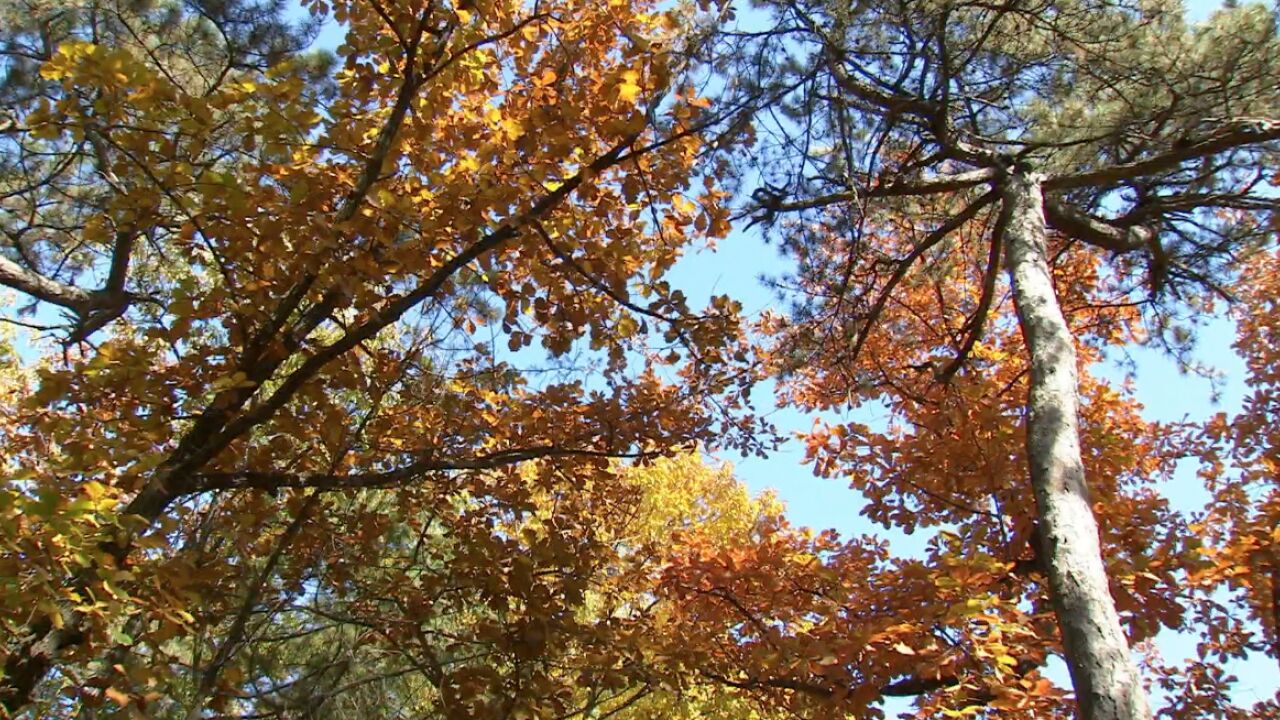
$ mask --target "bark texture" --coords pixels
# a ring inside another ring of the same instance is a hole
[[[1140,677],[1131,657],[1110,592],[1102,558],[1098,530],[1089,499],[1079,443],[1077,365],[1073,339],[1058,302],[1049,269],[1041,178],[1033,173],[1014,172],[1003,181],[1002,194],[1009,219],[1005,235],[1006,263],[1021,329],[1030,354],[1030,389],[1028,402],[1027,449],[1031,480],[1038,508],[1042,558],[1046,568],[1081,718],[1088,720],[1146,720],[1152,716]]]

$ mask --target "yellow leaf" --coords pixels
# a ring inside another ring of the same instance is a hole
[[[696,210],[696,205],[691,201],[678,193],[673,195],[671,204],[674,210],[681,214],[690,214]]]
[[[127,706],[131,700],[130,696],[123,692],[114,688],[107,688],[104,693],[106,697],[122,707]]]
[[[88,481],[81,488],[89,500],[97,500],[103,497],[108,491],[108,487],[100,482],[94,481]]]
[[[56,630],[61,630],[64,626],[64,620],[61,612],[55,603],[46,603],[40,606]]]
[[[638,98],[642,89],[639,83],[640,74],[637,71],[629,70],[622,73],[622,82],[618,87],[619,98],[626,102],[635,102]]]

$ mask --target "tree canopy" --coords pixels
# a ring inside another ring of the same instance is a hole
[[[1192,24],[1174,1],[768,0],[747,8],[624,0],[309,0],[6,0],[0,9],[0,291],[6,293],[0,349],[0,618],[4,631],[0,715],[18,717],[826,718],[882,716],[890,698],[910,698],[916,716],[1146,718],[1280,715],[1280,697],[1247,708],[1221,666],[1230,659],[1280,662],[1280,496],[1276,478],[1276,163],[1280,142],[1280,43],[1275,10],[1234,4]],[[773,496],[756,496],[700,450],[767,453],[780,441],[757,385],[775,380],[776,404],[825,415],[801,439],[813,474],[849,481],[869,522],[930,538],[920,556],[894,556],[884,538],[795,528]],[[1146,343],[1186,357],[1199,319],[1229,309],[1252,390],[1242,414],[1174,425],[1154,423],[1106,365],[1112,353]],[[670,278],[682,256],[721,243],[716,262],[732,262],[734,231],[764,231],[793,261],[773,283],[786,303],[748,318],[739,299],[717,294],[701,309]],[[1186,460],[1198,463],[1209,504],[1191,513],[1171,502],[1167,484]],[[1161,633],[1195,638],[1194,658],[1161,658]],[[888,422],[865,422],[855,412],[876,402]],[[315,46],[323,28],[341,32],[336,48]],[[1058,659],[1071,669],[1067,687],[1047,669]]]

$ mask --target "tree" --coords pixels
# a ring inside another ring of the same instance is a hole
[[[1264,585],[1241,581],[1240,567],[1269,568],[1268,507],[1226,481],[1211,510],[1229,529],[1202,542],[1149,484],[1182,452],[1234,451],[1251,483],[1266,483],[1268,449],[1246,443],[1257,414],[1189,439],[1143,421],[1131,396],[1090,374],[1105,350],[1143,339],[1145,321],[1176,345],[1175,312],[1225,293],[1239,259],[1265,236],[1276,131],[1274,18],[1256,8],[1238,8],[1192,29],[1169,6],[777,3],[779,30],[750,34],[722,104],[699,96],[690,64],[708,38],[679,13],[639,2],[310,2],[311,24],[284,22],[283,3],[120,1],[5,6],[0,282],[25,299],[10,323],[31,329],[1,346],[0,620],[6,632],[0,703],[6,714],[315,717],[337,713],[461,717],[875,715],[885,697],[916,696],[922,715],[1064,716],[1072,706],[1039,670],[1065,644],[1082,708],[1091,718],[1143,713],[1125,643],[1196,620],[1206,654],[1182,670],[1151,664],[1163,684],[1195,683],[1175,710],[1231,713],[1214,659],[1259,651],[1247,637],[1249,616],[1271,636]],[[663,277],[687,248],[728,232],[723,151],[749,132],[738,106],[790,113],[777,125],[759,121],[757,218],[781,228],[801,267],[794,283],[807,297],[793,318],[766,318],[787,401],[817,409],[881,400],[894,412],[888,429],[836,423],[807,437],[820,473],[853,475],[873,519],[907,529],[942,526],[922,560],[893,559],[882,542],[793,529],[769,501],[751,503],[728,476],[670,456],[698,444],[762,449],[747,397],[755,372],[734,301],[718,296],[699,314]],[[1087,475],[1100,526],[1099,549],[1064,541],[1051,510],[1065,499],[1070,522],[1094,521],[1080,494]],[[1091,569],[1087,612],[1072,610],[1062,555]],[[325,18],[347,31],[334,61],[305,47]],[[1065,454],[1043,470],[1044,411],[1060,413]],[[1110,622],[1100,650],[1070,629],[1099,617]],[[1224,585],[1250,616],[1214,604]],[[1075,494],[1044,491],[1058,475],[1075,483]],[[760,75],[759,61],[779,58],[782,78]],[[1037,502],[1009,478],[1031,474]]]
[[[1083,718],[1140,718],[1150,713],[1112,595],[1094,513],[1105,478],[1094,475],[1088,488],[1079,411],[1081,343],[1063,312],[1064,277],[1052,267],[1068,253],[1107,255],[1105,270],[1086,262],[1089,271],[1111,279],[1084,303],[1145,307],[1157,340],[1179,349],[1188,335],[1175,321],[1183,308],[1204,312],[1223,294],[1238,262],[1270,235],[1268,216],[1278,204],[1265,188],[1280,134],[1277,122],[1279,48],[1274,12],[1253,4],[1220,11],[1203,25],[1187,26],[1178,3],[1070,2],[886,2],[836,3],[787,0],[761,3],[771,14],[770,30],[725,33],[730,52],[711,60],[748,93],[779,86],[791,92],[759,113],[760,159],[745,172],[760,176],[753,198],[756,220],[780,228],[785,244],[799,259],[800,306],[780,345],[781,371],[795,376],[791,398],[808,408],[833,408],[885,398],[904,422],[921,422],[907,407],[942,402],[910,377],[913,372],[962,397],[967,375],[983,373],[984,339],[1014,320],[998,312],[1004,292],[1011,294],[1026,353],[1025,465],[1036,500],[1036,522],[1022,534],[1038,544]],[[978,263],[963,279],[979,281],[971,293],[926,279],[958,277],[951,265]],[[898,477],[883,490],[886,497],[919,497],[910,477]],[[979,252],[954,251],[962,233],[982,232]],[[870,349],[880,333],[907,347]],[[910,527],[916,523],[909,509],[885,519]],[[860,473],[863,458],[843,456],[838,462]],[[915,294],[920,284],[935,289],[933,298]],[[928,342],[901,333],[910,327]],[[921,328],[909,316],[928,317]]]
[[[199,603],[199,632],[164,642],[163,653],[134,656],[113,691],[128,690],[128,678],[162,661],[164,695],[146,705],[151,717],[196,717],[206,708],[241,717],[515,717],[553,714],[558,717],[632,716],[703,717],[743,705],[725,693],[673,692],[681,683],[654,653],[666,610],[652,601],[653,580],[682,529],[696,527],[710,543],[725,546],[750,542],[758,524],[777,511],[768,499],[751,500],[727,468],[710,469],[694,454],[629,468],[617,464],[611,482],[591,484],[571,496],[539,489],[542,462],[525,467],[519,475],[531,493],[527,506],[496,515],[479,500],[458,494],[371,490],[348,496],[325,495],[321,509],[297,524],[282,511],[256,542],[288,547],[273,572],[262,572],[269,558],[244,556],[245,572],[266,586],[227,584],[225,594]],[[243,633],[230,630],[249,609]],[[84,704],[64,708],[68,717],[84,710]],[[219,652],[230,641],[239,645],[235,653]],[[199,687],[215,666],[216,680]]]
[[[1240,477],[1223,477],[1222,469],[1210,465],[1207,470],[1217,492],[1209,515],[1204,519],[1202,531],[1216,561],[1208,576],[1230,586],[1240,595],[1248,616],[1261,630],[1261,642],[1272,656],[1280,659],[1280,541],[1275,530],[1280,524],[1280,487],[1273,467],[1280,443],[1280,428],[1277,424],[1277,373],[1280,363],[1273,340],[1280,278],[1277,254],[1273,251],[1251,262],[1238,287],[1243,296],[1237,319],[1239,334],[1236,347],[1247,363],[1251,393],[1246,399],[1243,412],[1227,425],[1224,417],[1215,418],[1206,428],[1208,436],[1226,443],[1232,467]],[[1212,453],[1203,453],[1208,460],[1219,461]]]
[[[41,67],[53,60],[59,46],[77,41],[125,51],[131,61],[168,81],[171,90],[195,97],[211,97],[236,78],[260,74],[288,59],[307,86],[298,100],[306,104],[322,104],[330,87],[325,78],[331,59],[324,53],[304,53],[319,26],[315,21],[294,26],[280,18],[284,2],[191,3],[187,12],[173,2],[55,3],[36,1],[7,3],[2,10],[5,28],[0,48],[4,63],[0,95],[7,110],[3,120],[4,164],[0,172],[5,185],[4,252],[0,257],[0,282],[63,311],[70,321],[70,338],[83,339],[124,313],[133,303],[147,299],[143,291],[158,259],[141,246],[141,236],[163,233],[168,229],[144,216],[160,207],[160,198],[150,198],[150,208],[140,204],[149,194],[127,169],[132,164],[186,161],[197,167],[211,167],[233,150],[240,137],[224,128],[208,130],[180,149],[118,147],[107,134],[110,128],[93,104],[111,100],[89,86],[68,88],[42,75]],[[74,132],[36,131],[41,115],[55,108],[72,110],[85,119]]]
[[[1233,707],[1228,698],[1237,678],[1225,671],[1226,663],[1264,654],[1280,662],[1277,628],[1280,620],[1280,558],[1277,548],[1277,485],[1274,464],[1277,437],[1275,345],[1272,339],[1276,309],[1277,259],[1274,249],[1253,259],[1233,289],[1240,301],[1233,308],[1238,334],[1235,350],[1246,362],[1249,391],[1240,414],[1232,418],[1223,413],[1186,429],[1186,454],[1198,460],[1212,500],[1193,526],[1201,566],[1189,579],[1196,623],[1206,629],[1193,657],[1182,668],[1165,662],[1156,666],[1156,676],[1163,687],[1176,691],[1175,711],[1187,716],[1215,713],[1225,717],[1267,717],[1280,713],[1280,696],[1259,703],[1251,709]]]
[[[995,321],[974,349],[967,366],[943,385],[926,368],[939,357],[938,335],[963,328],[969,304],[982,294],[988,235],[981,223],[961,230],[903,278],[897,301],[886,307],[882,326],[869,334],[859,364],[833,353],[814,354],[787,376],[790,403],[827,407],[846,400],[843,378],[855,377],[873,391],[891,418],[887,426],[831,421],[818,424],[806,437],[809,458],[820,476],[846,478],[867,499],[861,513],[871,521],[909,533],[932,532],[924,557],[895,558],[881,539],[808,536],[780,526],[763,545],[687,555],[669,574],[666,586],[686,603],[692,627],[680,632],[724,681],[801,714],[874,715],[888,697],[914,697],[922,718],[960,713],[1005,717],[1070,716],[1069,695],[1041,673],[1050,657],[1062,655],[1044,565],[1036,544],[1036,506],[1024,483],[1010,481],[1027,473],[1022,421],[1027,379],[1026,351],[1007,296],[990,308]],[[1096,305],[1115,290],[1098,257],[1081,247],[1065,249],[1055,264],[1055,281],[1073,331],[1081,341],[1081,426],[1086,470],[1091,478],[1112,592],[1128,638],[1148,642],[1163,630],[1211,633],[1208,625],[1192,624],[1195,607],[1186,590],[1203,567],[1190,524],[1152,487],[1186,450],[1169,429],[1143,420],[1132,395],[1090,372],[1107,350],[1123,346],[1141,326],[1138,311]],[[930,217],[921,209],[874,241],[887,252],[910,249],[916,239],[904,229]],[[792,343],[823,341],[814,328],[776,315],[770,322]],[[840,268],[831,256],[801,261],[817,267]],[[811,249],[839,251],[835,237]]]
[[[134,708],[162,703],[173,662],[192,679],[189,712],[224,694],[258,610],[318,589],[314,558],[343,549],[372,549],[390,520],[410,524],[462,497],[463,548],[451,569],[460,579],[488,573],[498,526],[550,496],[573,506],[575,488],[613,482],[612,458],[653,458],[699,442],[753,445],[754,421],[741,411],[751,376],[734,368],[747,358],[733,302],[721,297],[699,315],[661,278],[689,244],[723,235],[728,225],[711,167],[696,168],[706,137],[720,121],[684,83],[676,16],[639,3],[521,2],[313,2],[306,9],[346,28],[333,77],[278,14],[284,4],[123,2],[5,6],[24,20],[7,26],[3,270],[0,281],[37,302],[34,322],[54,335],[8,358],[0,428],[5,444],[3,621],[7,637],[0,701],[10,714],[39,699],[41,713],[76,703]],[[593,540],[554,549],[558,561],[593,564]],[[368,498],[374,489],[394,490],[395,514]],[[485,682],[459,682],[460,699],[481,697]],[[64,327],[47,325],[48,304],[70,314]],[[212,654],[174,657],[181,641]]]

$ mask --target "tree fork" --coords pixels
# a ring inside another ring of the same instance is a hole
[[[1109,588],[1101,553],[1098,529],[1090,504],[1079,442],[1077,360],[1072,336],[1056,296],[1048,261],[1041,176],[1015,169],[1002,180],[1001,194],[1010,218],[1005,237],[1007,267],[1020,326],[1031,359],[1026,446],[1030,475],[1038,510],[1042,554],[1081,718],[1088,720],[1147,720],[1151,715],[1144,688],[1130,653]]]

